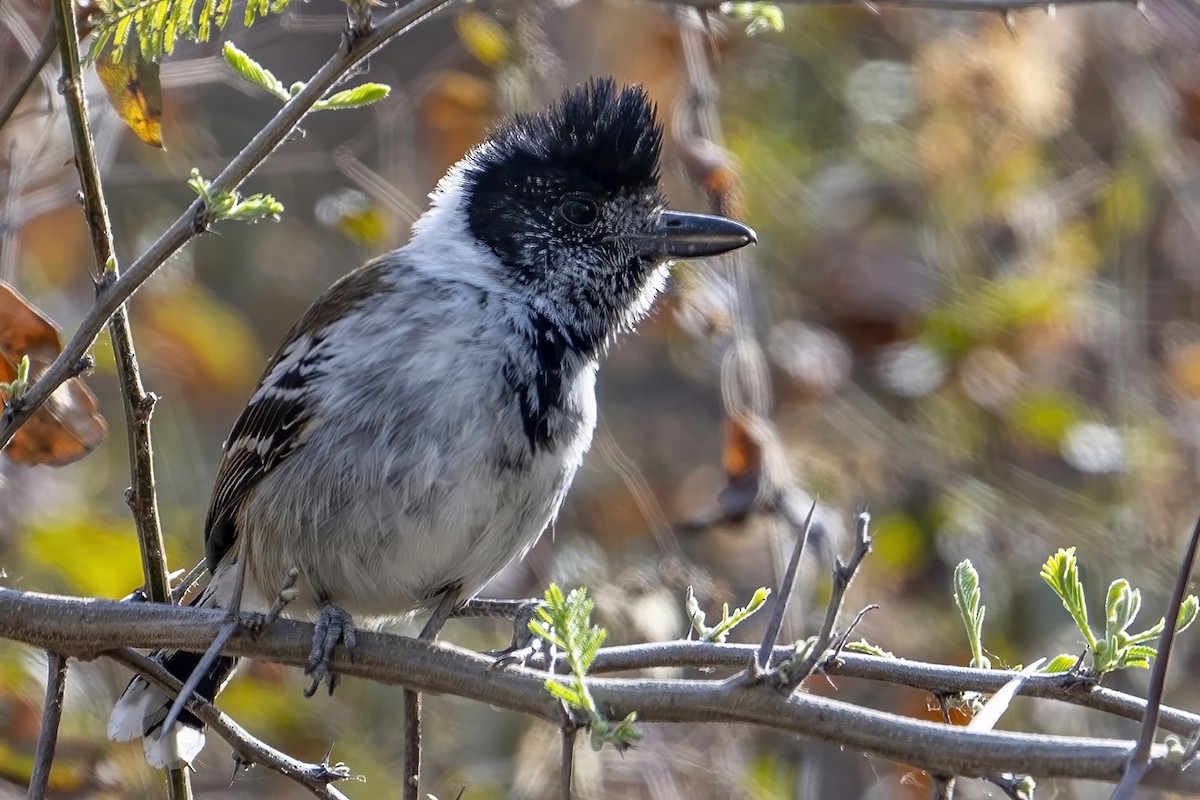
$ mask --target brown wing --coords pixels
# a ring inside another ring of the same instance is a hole
[[[312,383],[322,375],[321,364],[327,357],[322,347],[329,326],[360,306],[365,299],[386,289],[384,277],[392,256],[385,256],[346,275],[319,297],[290,332],[267,366],[250,402],[238,418],[225,444],[223,456],[219,466],[205,526],[205,545],[207,565],[211,574],[237,540],[237,514],[242,504],[260,480],[303,445],[308,424],[314,417],[316,406]],[[276,369],[285,358],[292,363],[282,372]],[[269,381],[269,391],[262,391]]]

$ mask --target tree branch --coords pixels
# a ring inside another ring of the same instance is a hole
[[[28,792],[28,800],[40,800],[46,796],[56,747],[63,705],[67,667],[66,657],[54,652],[47,652],[47,666],[48,672],[43,713]]]
[[[36,52],[32,56],[30,62],[22,74],[12,92],[0,108],[0,130],[7,123],[26,94],[52,56],[57,44],[55,23],[50,22]]]
[[[901,717],[811,695],[783,696],[770,687],[744,687],[717,680],[620,679],[598,677],[588,680],[594,698],[616,718],[635,710],[644,722],[735,722],[769,728],[908,764],[931,773],[983,777],[1011,771],[1048,778],[1084,778],[1115,783],[1120,780],[1131,744],[1125,741],[999,732],[980,732]],[[121,647],[173,647],[202,653],[227,617],[219,610],[60,597],[5,589],[0,590],[0,636],[53,651],[90,657]],[[521,667],[496,668],[490,659],[455,647],[385,634],[360,632],[353,662],[337,650],[333,666],[339,673],[422,692],[449,694],[534,716],[557,725],[561,722],[561,704],[544,689],[545,673]],[[224,652],[299,667],[306,663],[311,649],[313,625],[291,620],[278,620],[257,636],[239,630]],[[1167,761],[1165,747],[1155,746],[1144,784],[1172,790],[1200,793],[1200,770],[1181,771]],[[730,648],[739,668],[751,657],[754,647],[687,644],[715,653]],[[1012,673],[975,671],[969,674],[1007,682]],[[896,667],[892,659],[872,659],[882,666]],[[1041,681],[1032,678],[1027,685],[1037,687]]]
[[[156,269],[192,238],[206,229],[210,221],[199,197],[116,281],[101,288],[96,301],[56,359],[19,402],[9,405],[0,419],[0,449],[8,443],[16,429],[32,415],[58,386],[75,374],[78,365],[107,321]],[[388,42],[446,6],[454,0],[412,0],[382,20],[372,32],[342,48],[316,72],[301,91],[287,102],[265,127],[261,129],[209,185],[213,194],[235,190],[295,128],[316,102],[357,64]]]
[[[109,326],[129,435],[129,453],[132,485],[126,496],[135,521],[142,557],[146,590],[154,602],[169,602],[170,592],[164,548],[156,501],[152,445],[149,422],[156,397],[144,391],[125,307],[122,303],[113,311]],[[56,0],[57,33],[63,71],[59,87],[64,98],[82,190],[83,203],[95,258],[97,295],[102,295],[106,287],[119,279],[111,226],[91,131],[83,85],[73,0]],[[72,366],[77,369],[78,357]]]

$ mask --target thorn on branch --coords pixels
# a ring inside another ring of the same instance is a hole
[[[800,562],[812,525],[817,503],[814,498],[803,522],[798,524],[791,509],[791,505],[785,498],[780,504],[780,513],[795,538],[795,543],[792,554],[779,587],[774,607],[754,662],[750,671],[752,679],[756,679],[768,669],[774,647],[778,642],[789,599],[794,588]]]
[[[138,400],[134,410],[134,420],[136,424],[145,426],[148,423],[159,398],[154,392],[147,392]]]
[[[833,587],[821,629],[817,636],[798,651],[793,658],[770,673],[774,686],[789,694],[804,681],[825,658],[826,653],[833,639],[835,625],[846,593],[865,556],[869,553],[872,541],[869,531],[870,516],[867,511],[858,513],[856,522],[854,548],[848,561],[844,563],[838,557],[833,572]]]
[[[96,361],[91,354],[86,354],[79,359],[75,366],[73,377],[85,377],[91,374],[94,370]]]
[[[844,649],[850,637],[867,613],[880,608],[879,604],[870,604],[861,609],[839,639],[837,643],[832,649],[826,660],[828,662],[832,662],[836,660]]]

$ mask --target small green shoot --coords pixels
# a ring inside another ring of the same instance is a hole
[[[746,34],[752,36],[769,31],[777,33],[782,32],[784,28],[784,18],[782,9],[778,4],[767,2],[725,2],[720,5],[719,9],[721,13],[730,19],[747,22]]]
[[[13,381],[0,383],[0,392],[7,395],[10,403],[14,403],[20,400],[29,389],[29,376],[30,364],[28,356],[24,354],[17,366],[17,375]]]
[[[641,739],[643,735],[633,726],[637,713],[631,713],[615,725],[601,713],[590,693],[585,678],[606,636],[604,629],[591,624],[590,616],[594,606],[583,588],[574,589],[565,598],[557,584],[550,584],[544,595],[545,603],[537,608],[538,617],[529,623],[530,631],[539,638],[551,644],[561,652],[571,670],[570,680],[564,683],[552,678],[546,681],[546,689],[571,711],[584,715],[588,721],[593,749],[599,750],[606,744],[611,744],[621,751],[627,749]]]
[[[326,110],[341,110],[359,108],[371,105],[384,99],[390,94],[391,88],[384,84],[376,83],[366,83],[356,87],[335,93],[329,97],[318,101],[311,108],[315,111]]]
[[[972,655],[970,663],[971,668],[991,669],[991,662],[984,653],[982,643],[982,629],[986,608],[981,603],[981,594],[978,573],[969,560],[964,560],[957,565],[954,574],[954,598],[965,627]]]
[[[722,620],[716,625],[710,628],[705,623],[705,615],[702,611],[691,587],[686,590],[685,607],[690,618],[692,626],[701,641],[720,643],[724,643],[732,629],[761,609],[770,595],[770,589],[763,587],[757,589],[746,607],[736,608],[731,615],[728,603],[722,605]]]
[[[287,88],[276,76],[246,53],[227,41],[223,49],[225,61],[232,71],[249,84],[263,89],[277,99],[286,102],[303,90],[305,84],[297,81]],[[377,83],[366,83],[359,86],[338,92],[324,99],[316,101],[311,107],[312,111],[353,109],[371,105],[387,97],[391,90],[388,85]]]
[[[863,639],[853,642],[847,642],[842,649],[847,652],[854,652],[884,658],[896,659],[895,654],[869,642]]]
[[[249,84],[262,88],[277,98],[286,102],[291,96],[286,88],[276,76],[231,42],[226,42],[223,47],[224,59],[233,72]]]
[[[255,194],[242,199],[236,191],[224,192],[211,192],[211,182],[201,176],[198,170],[193,167],[188,184],[203,200],[208,221],[215,222],[224,220],[255,221],[262,219],[277,219],[284,209],[283,205],[270,194]]]
[[[1151,628],[1135,633],[1128,632],[1142,606],[1140,590],[1132,588],[1126,579],[1114,580],[1108,589],[1105,605],[1105,628],[1103,638],[1098,640],[1089,624],[1083,587],[1079,577],[1074,548],[1060,550],[1048,559],[1042,569],[1041,576],[1058,595],[1084,637],[1092,654],[1092,671],[1099,675],[1118,669],[1137,667],[1148,668],[1150,660],[1158,654],[1156,648],[1148,643],[1157,640],[1165,627],[1165,620],[1161,619]],[[1195,595],[1189,595],[1182,604],[1176,626],[1177,633],[1185,630],[1195,621],[1200,603]],[[1053,659],[1043,671],[1047,673],[1063,672],[1073,668],[1079,659],[1068,654],[1062,654]]]

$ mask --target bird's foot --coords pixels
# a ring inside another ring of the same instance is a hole
[[[334,650],[339,642],[343,643],[352,661],[356,642],[356,637],[352,616],[341,608],[327,602],[321,609],[317,619],[313,640],[313,647],[306,666],[305,674],[314,680],[305,693],[306,698],[314,695],[324,679],[328,678],[328,691],[331,696],[340,682],[340,677],[330,669],[330,663]]]
[[[456,611],[456,616],[471,617],[485,617],[511,619],[513,623],[512,639],[508,647],[487,654],[496,659],[496,665],[501,667],[513,664],[527,665],[532,658],[544,650],[543,642],[535,639],[528,625],[534,618],[542,601],[538,599],[504,600],[472,599]]]

